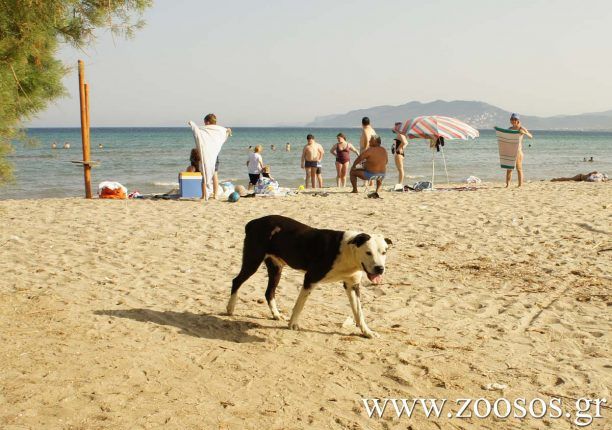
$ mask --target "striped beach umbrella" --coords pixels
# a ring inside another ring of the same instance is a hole
[[[432,150],[432,190],[435,177],[435,152],[436,144],[434,143],[437,138],[444,138],[444,140],[464,140],[473,139],[480,136],[478,130],[457,119],[449,117],[433,115],[434,116],[421,116],[407,120],[401,132],[410,139],[419,139],[417,138],[429,139]],[[449,183],[448,173],[443,149],[441,147],[447,181]]]
[[[479,136],[479,132],[475,129],[467,124],[457,119],[443,116],[432,115],[434,116],[420,116],[406,121],[402,130],[402,134],[406,135],[409,139],[423,138],[427,139],[432,138],[442,137],[447,140],[467,140],[469,137],[473,139]]]

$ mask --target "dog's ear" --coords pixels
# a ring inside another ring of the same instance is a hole
[[[349,244],[353,244],[359,247],[361,246],[369,240],[370,240],[371,236],[365,233],[360,233],[353,238],[347,243]]]
[[[393,244],[392,240],[388,238],[384,238],[384,241],[389,245],[393,245]]]

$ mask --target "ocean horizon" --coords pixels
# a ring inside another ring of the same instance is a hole
[[[162,193],[178,186],[178,173],[189,165],[189,153],[195,142],[189,127],[91,127],[91,158],[100,164],[92,169],[92,185],[95,194],[99,182],[111,180],[123,183],[130,192],[137,190],[142,193]],[[335,171],[334,157],[328,152],[336,141],[336,133],[343,132],[354,145],[358,146],[361,128],[303,127],[232,127],[233,134],[220,153],[219,180],[246,185],[248,178],[245,164],[248,156],[249,146],[262,145],[264,163],[271,166],[271,174],[282,186],[293,187],[303,183],[303,171],[300,167],[301,150],[306,141],[306,135],[311,132],[327,151],[323,161],[323,176],[326,186],[335,186]],[[14,141],[14,152],[7,157],[14,167],[14,182],[0,186],[0,199],[13,199],[59,197],[77,197],[83,195],[83,175],[81,166],[70,161],[82,159],[80,127],[62,128],[31,128],[27,130],[28,137],[37,141],[36,146]],[[524,139],[524,168],[526,181],[544,180],[560,176],[571,176],[596,170],[610,174],[612,167],[612,131],[543,131],[533,130],[534,140]],[[476,176],[485,181],[504,181],[504,172],[499,166],[496,137],[493,130],[480,130],[481,137],[468,141],[447,141],[444,152],[450,182],[461,182],[469,176]],[[430,180],[432,171],[432,153],[425,140],[411,140],[404,161],[407,185],[422,179]],[[435,153],[436,183],[446,183],[442,153]],[[398,176],[391,154],[385,186],[394,185]],[[377,127],[386,148],[390,148],[394,136],[390,129]],[[70,143],[71,149],[60,149],[65,142]],[[286,153],[285,145],[288,141],[293,149]],[[50,149],[53,142],[57,143],[58,149]],[[583,161],[593,157],[593,162]]]

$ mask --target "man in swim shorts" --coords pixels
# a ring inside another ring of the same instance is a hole
[[[380,136],[374,135],[370,139],[368,148],[358,156],[354,162],[350,172],[350,180],[353,187],[352,193],[357,193],[357,178],[365,180],[369,180],[376,177],[376,189],[375,196],[378,197],[386,171],[386,166],[388,162],[388,155],[386,149],[381,146],[382,142]],[[365,167],[361,168],[356,167],[363,161]]]
[[[317,176],[317,170],[319,167],[319,163],[322,158],[323,154],[322,146],[318,144],[312,134],[307,134],[307,143],[304,148],[301,159],[301,167],[306,171],[305,182],[305,188],[309,188],[309,181],[311,184],[312,188],[315,188],[315,180]]]

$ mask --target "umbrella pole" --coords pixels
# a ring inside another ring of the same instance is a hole
[[[442,146],[441,148],[443,159],[444,165],[447,181],[447,185],[450,185],[448,173],[446,164],[444,150]]]
[[[434,188],[435,170],[435,158],[434,160],[435,154],[435,148],[436,147],[432,148],[432,186],[432,191]]]

